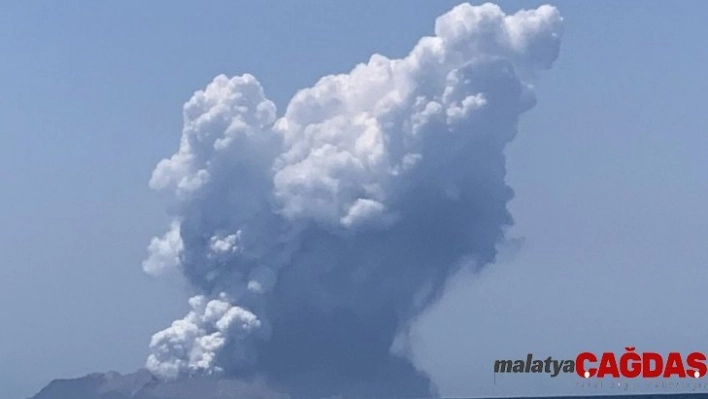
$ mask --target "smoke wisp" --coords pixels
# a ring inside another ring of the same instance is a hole
[[[178,152],[157,164],[149,185],[174,197],[173,222],[165,235],[153,239],[143,267],[151,275],[178,270],[198,293],[189,300],[191,312],[151,338],[147,369],[167,381],[194,375],[261,376],[286,391],[301,392],[314,385],[324,394],[355,392],[420,395],[431,394],[431,382],[404,357],[391,351],[395,337],[404,336],[413,319],[440,295],[448,278],[466,263],[481,266],[494,260],[496,247],[512,220],[506,206],[514,193],[505,183],[505,145],[516,136],[518,117],[536,103],[531,83],[539,71],[549,68],[559,52],[562,18],[551,5],[506,16],[496,5],[460,5],[435,20],[435,35],[421,38],[408,55],[396,60],[376,54],[346,74],[324,76],[313,86],[296,93],[280,116],[255,76],[217,77],[183,106],[184,126]]]

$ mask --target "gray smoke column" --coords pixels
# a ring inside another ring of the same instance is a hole
[[[152,337],[147,367],[155,375],[168,380],[197,375],[262,376],[285,386],[312,383],[348,386],[406,386],[412,392],[430,391],[429,381],[403,357],[392,353],[393,339],[405,335],[411,321],[441,294],[447,279],[466,263],[481,266],[494,260],[496,247],[512,220],[505,206],[514,193],[505,183],[505,145],[515,137],[519,115],[535,105],[532,82],[538,71],[549,68],[559,52],[562,18],[551,5],[506,16],[496,5],[461,5],[436,19],[434,36],[422,38],[405,58],[392,59],[376,54],[346,74],[324,76],[313,86],[297,92],[280,117],[255,76],[217,77],[184,105],[184,127],[178,152],[158,164],[149,185],[174,195],[173,222],[164,236],[153,239],[143,268],[152,275],[177,269],[199,293],[189,300],[192,311]]]

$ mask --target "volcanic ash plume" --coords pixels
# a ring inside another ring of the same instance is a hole
[[[515,137],[518,117],[536,102],[530,82],[539,70],[549,68],[559,52],[561,17],[551,5],[506,16],[497,6],[461,4],[436,20],[434,36],[422,38],[405,58],[392,59],[376,54],[347,74],[324,76],[313,86],[297,92],[280,117],[256,78],[248,74],[231,78],[218,76],[184,105],[184,127],[178,152],[158,164],[149,185],[174,195],[173,222],[165,235],[152,240],[144,267],[149,274],[178,269],[199,294],[188,300],[192,311],[152,337],[147,369],[163,379],[209,374],[232,376],[260,376],[283,386],[314,384],[347,387],[379,387],[429,393],[430,382],[407,361],[390,350],[395,337],[404,336],[411,321],[439,295],[447,280],[464,264],[484,265],[494,260],[495,247],[512,221],[506,206],[514,193],[505,183],[505,145]]]

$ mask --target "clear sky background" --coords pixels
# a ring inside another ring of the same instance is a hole
[[[300,88],[311,85],[322,75],[346,71],[375,52],[398,57],[407,53],[420,36],[432,33],[434,18],[458,3],[451,1],[242,2],[216,1],[196,3],[70,2],[7,2],[0,10],[0,302],[0,398],[27,398],[52,379],[114,369],[126,373],[143,365],[150,335],[184,313],[187,293],[177,283],[145,277],[140,266],[151,236],[162,233],[168,221],[161,198],[146,184],[157,161],[174,152],[181,132],[181,104],[218,74],[254,73],[280,108]],[[708,149],[706,99],[708,88],[708,28],[704,23],[708,2],[592,2],[556,3],[566,21],[560,59],[537,83],[538,105],[522,118],[519,135],[508,149],[509,182],[518,195],[509,206],[518,223],[509,234],[522,239],[520,248],[504,248],[502,261],[476,274],[462,273],[438,306],[422,317],[414,332],[414,354],[420,366],[430,371],[445,395],[468,396],[532,393],[585,393],[571,380],[497,378],[495,386],[491,374],[494,358],[522,358],[527,352],[571,358],[581,350],[621,350],[628,345],[649,350],[708,351],[708,289]],[[535,1],[505,1],[500,4],[508,12],[541,4]]]

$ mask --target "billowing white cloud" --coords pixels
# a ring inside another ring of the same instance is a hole
[[[150,182],[152,188],[172,191],[176,199],[175,223],[165,237],[153,239],[144,266],[148,273],[177,267],[200,294],[190,300],[192,312],[152,338],[148,369],[166,379],[197,373],[255,371],[286,380],[315,375],[334,384],[348,374],[348,384],[365,381],[367,386],[379,386],[373,380],[384,379],[381,386],[408,387],[411,394],[430,390],[429,381],[405,360],[389,352],[395,336],[404,332],[412,319],[438,296],[445,282],[468,258],[478,265],[492,261],[505,227],[512,222],[505,205],[514,193],[505,183],[504,146],[515,136],[518,117],[535,103],[531,82],[539,70],[550,67],[560,50],[561,16],[550,5],[506,16],[497,5],[459,5],[437,19],[434,36],[421,38],[408,55],[397,60],[376,54],[346,74],[324,76],[314,85],[295,94],[280,117],[254,76],[217,77],[203,90],[198,91],[184,106],[184,128],[178,152],[158,164]]]
[[[261,327],[261,323],[255,315],[248,310],[232,305],[225,294],[221,294],[217,299],[208,300],[205,296],[194,296],[188,301],[192,309],[183,319],[174,321],[170,327],[155,334],[152,338],[150,345],[152,352],[147,361],[147,367],[155,374],[168,378],[175,378],[186,373],[204,372],[209,373],[220,372],[217,356],[230,339],[243,339],[255,332]],[[252,354],[231,352],[230,357],[240,357],[236,361],[245,362],[253,361]]]
[[[179,265],[180,261],[179,257],[183,248],[183,243],[180,234],[180,224],[174,221],[166,234],[161,237],[153,237],[148,248],[149,256],[143,263],[143,269],[149,274],[157,275],[167,270],[175,268]]]

